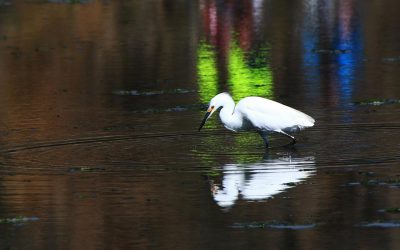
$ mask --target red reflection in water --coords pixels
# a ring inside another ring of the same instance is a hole
[[[241,48],[245,51],[249,51],[250,50],[253,37],[255,14],[260,12],[261,5],[254,6],[254,2],[245,0],[237,1],[224,1],[220,2],[215,0],[203,0],[200,6],[202,15],[203,25],[206,39],[212,44],[218,48],[226,51],[230,44],[233,35],[238,41]]]
[[[254,36],[254,22],[256,11],[259,13],[261,7],[259,4],[255,9],[253,1],[244,0],[238,1],[227,1],[205,0],[201,2],[200,8],[204,30],[204,36],[206,40],[216,48],[217,54],[217,62],[219,70],[219,78],[223,84],[227,81],[227,59],[230,47],[234,39],[237,43],[244,52],[249,52],[251,48]]]

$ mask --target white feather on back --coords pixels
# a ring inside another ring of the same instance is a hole
[[[274,101],[259,97],[246,97],[237,104],[234,111],[239,113],[255,127],[259,129],[279,132],[282,131],[290,132],[313,126],[315,121],[313,118],[302,112],[287,106]]]

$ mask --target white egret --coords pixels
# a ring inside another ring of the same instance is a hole
[[[208,109],[200,125],[199,132],[205,123],[215,111],[221,108],[220,113],[220,118],[225,127],[233,132],[254,130],[262,137],[267,148],[268,148],[268,134],[276,132],[284,135],[292,139],[291,143],[292,145],[296,143],[296,139],[288,133],[299,131],[305,128],[314,126],[315,119],[302,112],[277,102],[267,99],[253,96],[244,98],[238,102],[236,106],[234,101],[230,95],[224,92],[217,95],[211,99]]]

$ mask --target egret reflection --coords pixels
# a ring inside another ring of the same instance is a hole
[[[261,201],[272,197],[290,188],[303,181],[315,173],[315,163],[314,158],[310,157],[306,158],[300,158],[282,157],[277,159],[267,160],[263,162],[250,164],[228,164],[223,166],[221,183],[219,184],[214,180],[210,181],[211,190],[213,198],[220,207],[226,208],[230,208],[240,199],[247,201]]]

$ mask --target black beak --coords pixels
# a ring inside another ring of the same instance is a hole
[[[207,120],[211,113],[211,111],[207,111],[207,112],[204,117],[202,121],[198,130],[199,132],[201,130]]]

